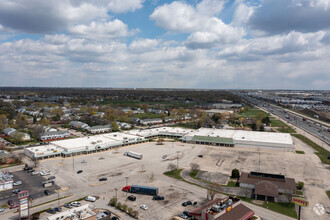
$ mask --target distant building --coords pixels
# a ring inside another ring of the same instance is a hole
[[[214,109],[209,109],[211,110],[206,110],[205,113],[209,116],[211,117],[215,114],[222,114],[226,115],[231,114],[234,112],[230,110]]]
[[[151,125],[158,124],[162,124],[163,122],[161,118],[156,118],[152,119],[144,119],[140,120],[140,124],[145,125]]]
[[[15,163],[17,161],[13,154],[12,154],[9,152],[4,150],[0,150],[0,161],[2,164]]]
[[[200,220],[247,220],[251,218],[255,214],[253,210],[250,209],[241,203],[239,198],[234,197],[227,197],[222,199],[220,198],[212,200],[201,206],[190,211],[189,210],[189,214],[193,216],[193,219]]]
[[[16,129],[8,127],[8,128],[2,130],[2,134],[3,133],[8,136],[9,136],[15,132],[16,132]]]
[[[227,103],[217,103],[213,104],[213,107],[217,109],[228,109],[235,108],[239,108],[243,107],[243,104]]]
[[[7,174],[9,173],[3,172],[0,171],[0,191],[5,190],[12,189],[13,187],[13,179]]]
[[[88,124],[78,121],[71,121],[69,124],[70,126],[76,129],[80,129],[87,130],[89,128]]]
[[[111,125],[99,125],[101,126],[96,126],[90,127],[86,130],[89,130],[87,131],[93,134],[100,133],[110,132],[111,130]]]
[[[57,213],[47,217],[46,219],[49,220],[68,219],[75,219],[92,220],[96,220],[98,211],[95,207],[89,204],[86,204],[79,207],[74,207],[70,209],[65,209],[64,211],[60,212]]]
[[[256,172],[252,172],[248,173],[242,172],[239,181],[239,187],[245,188],[252,189],[252,198],[262,200],[276,202],[280,201],[281,202],[288,202],[286,197],[280,196],[281,193],[288,194],[294,194],[296,190],[296,181],[292,178],[287,178],[283,175],[264,173]]]
[[[70,137],[70,132],[66,131],[48,131],[50,132],[46,132],[39,134],[39,139],[43,141],[52,140],[62,139]]]
[[[131,127],[132,126],[127,123],[123,122],[117,122],[117,123],[121,130],[122,129],[130,129]]]

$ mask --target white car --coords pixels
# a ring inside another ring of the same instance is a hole
[[[40,173],[36,171],[35,171],[30,174],[32,175],[38,175]]]
[[[141,205],[140,208],[144,210],[147,210],[149,208],[145,205]]]
[[[22,182],[20,181],[18,181],[12,184],[15,186],[17,186],[22,184]]]
[[[92,196],[87,196],[85,199],[85,201],[95,202],[96,200],[96,198]]]
[[[75,207],[80,207],[81,205],[82,204],[76,201],[74,202],[72,202],[71,205]]]

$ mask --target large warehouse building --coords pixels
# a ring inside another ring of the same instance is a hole
[[[141,143],[148,141],[148,139],[160,137],[176,138],[181,141],[187,143],[231,147],[245,147],[259,149],[264,149],[286,151],[292,152],[294,148],[293,140],[289,134],[266,132],[261,132],[234,130],[215,129],[203,128],[196,130],[174,127],[160,127],[162,128],[128,130],[124,132],[118,132],[72,139],[51,142],[47,145],[43,145],[24,149],[25,154],[31,158],[40,159],[45,159],[53,157],[68,157],[83,154],[93,153],[107,150],[112,148]]]

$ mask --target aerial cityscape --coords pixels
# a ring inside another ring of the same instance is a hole
[[[95,0],[1,0],[0,8],[0,219],[82,220],[179,220],[183,219],[200,220],[330,220],[330,43],[330,0]]]

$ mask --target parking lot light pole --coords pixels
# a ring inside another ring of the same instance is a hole
[[[126,181],[126,186],[128,186],[128,178],[130,177],[125,177]],[[126,190],[126,198],[128,194],[128,193]]]
[[[178,155],[180,151],[176,151],[177,153],[177,169],[179,169],[179,162],[178,164],[179,156]]]
[[[115,188],[116,196],[116,200],[117,198],[117,188]]]

